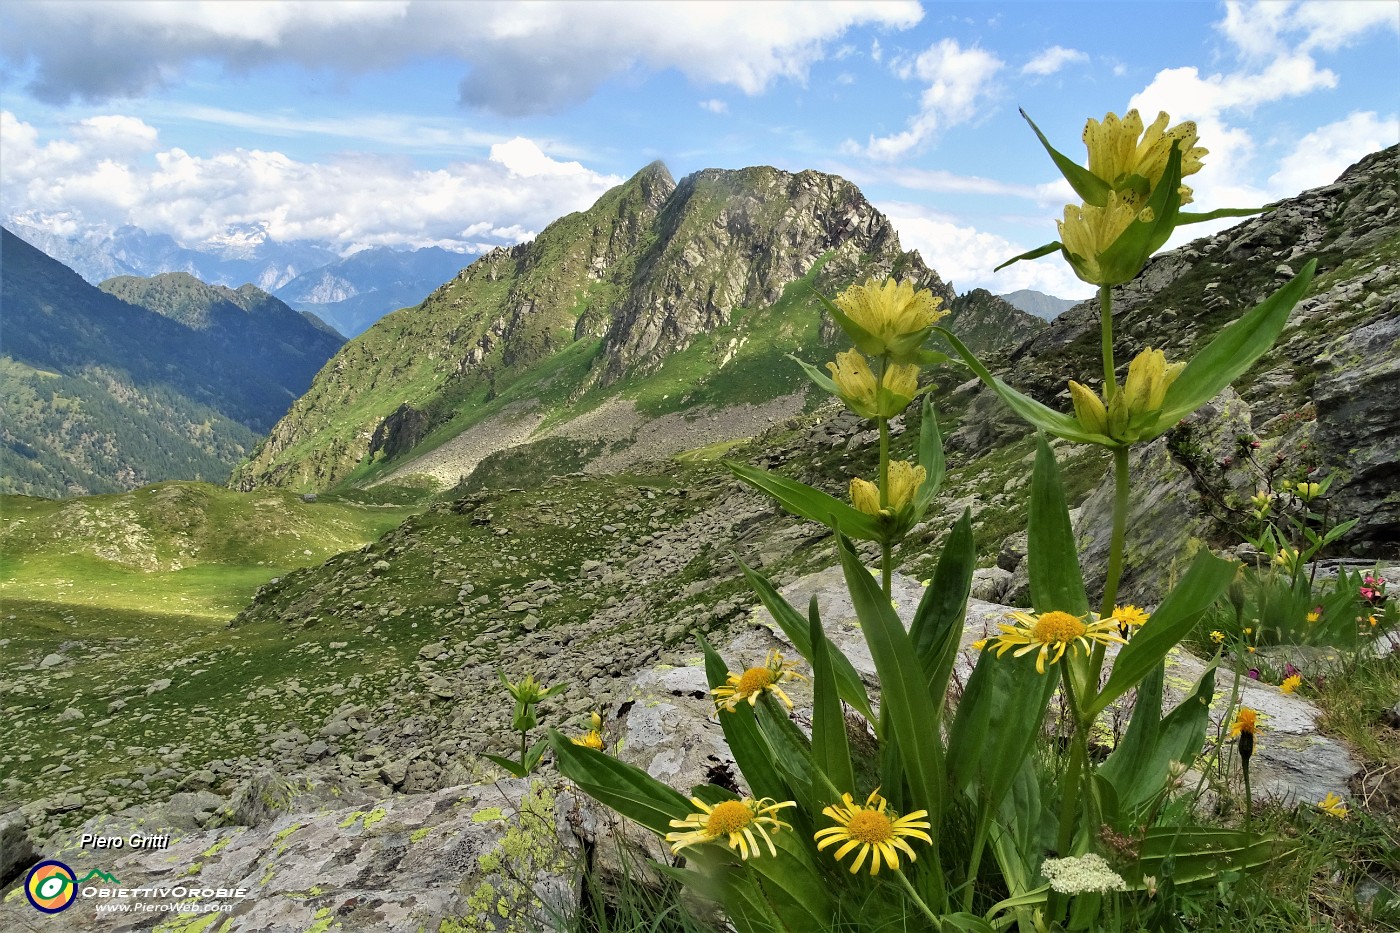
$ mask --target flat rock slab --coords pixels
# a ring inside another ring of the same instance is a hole
[[[170,834],[167,849],[79,849],[77,833],[71,846],[42,855],[65,862],[80,879],[96,868],[119,880],[120,885],[96,880],[80,887],[103,889],[176,888],[165,896],[82,897],[61,913],[46,916],[29,905],[20,886],[11,890],[0,904],[0,930],[67,931],[121,931],[151,929],[272,933],[336,929],[393,933],[423,929],[436,931],[444,921],[462,921],[463,929],[501,930],[543,926],[548,917],[531,908],[531,888],[557,911],[578,903],[578,849],[569,824],[578,802],[568,791],[549,789],[549,804],[522,814],[522,797],[530,789],[525,781],[503,780],[494,785],[470,785],[429,794],[392,796],[371,809],[350,808],[282,816],[266,825]],[[104,835],[157,834],[163,828],[149,824],[136,829],[115,820],[83,829]],[[220,904],[232,908],[201,927],[214,914],[171,910],[186,901],[193,907]],[[128,912],[98,912],[98,906],[117,903],[138,907]],[[205,890],[247,889],[244,897],[205,895]]]

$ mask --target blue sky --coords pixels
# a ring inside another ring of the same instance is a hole
[[[581,208],[655,158],[677,177],[701,168],[761,165],[835,172],[852,180],[894,221],[906,248],[915,248],[960,290],[1035,288],[1073,298],[1089,291],[1049,258],[993,274],[999,260],[1056,237],[1054,221],[1070,196],[1017,111],[1023,107],[1064,151],[1080,157],[1084,118],[1137,106],[1149,122],[1159,109],[1198,122],[1207,165],[1192,181],[1199,209],[1258,204],[1325,183],[1366,152],[1399,142],[1400,5],[1391,0],[1235,3],[1072,2],[950,3],[649,3],[250,2],[5,2],[0,8],[0,215],[73,235],[131,223],[195,246],[258,230],[278,239],[316,239],[344,253],[371,245],[479,250],[528,238],[557,216]]]

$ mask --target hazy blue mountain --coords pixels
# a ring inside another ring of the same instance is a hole
[[[1017,308],[1046,321],[1054,320],[1058,315],[1079,303],[1079,300],[1059,298],[1035,290],[1024,289],[997,296]]]
[[[227,234],[196,249],[182,246],[168,235],[151,233],[130,225],[111,232],[91,230],[77,236],[63,237],[34,226],[10,221],[13,234],[67,266],[94,285],[118,275],[155,275],[168,272],[185,272],[205,282],[233,287],[249,282],[268,292],[306,272],[339,259],[335,252],[312,242],[276,242],[258,227],[232,228]]]
[[[427,295],[454,276],[475,258],[474,254],[455,253],[438,247],[409,251],[397,251],[384,246],[361,251],[303,274],[274,290],[277,296],[295,308],[313,312],[347,336],[356,336],[388,312],[420,303]]]

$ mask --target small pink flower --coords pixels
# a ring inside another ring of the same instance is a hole
[[[1255,668],[1248,669],[1247,675],[1250,679],[1255,680],[1259,680],[1261,675],[1259,669]]]

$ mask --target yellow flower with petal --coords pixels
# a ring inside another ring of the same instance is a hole
[[[1112,618],[1088,622],[1077,616],[1061,611],[1054,611],[1036,615],[1017,611],[1009,614],[1021,625],[998,624],[1002,633],[989,640],[988,647],[997,649],[998,658],[1014,647],[1014,656],[1019,657],[1037,650],[1036,668],[1039,673],[1045,673],[1045,663],[1058,663],[1069,648],[1091,651],[1094,642],[1106,644],[1111,642],[1126,644],[1126,640],[1116,632],[1117,624]]]
[[[1230,734],[1232,738],[1238,738],[1247,734],[1251,736],[1255,735],[1257,730],[1257,712],[1249,707],[1240,707],[1232,723]]]
[[[928,815],[926,810],[916,810],[900,818],[886,809],[887,801],[880,796],[878,789],[871,793],[864,805],[857,805],[849,793],[843,794],[841,803],[824,808],[823,813],[839,825],[819,830],[814,834],[818,850],[842,843],[832,855],[838,862],[853,851],[857,854],[849,869],[852,874],[857,873],[871,854],[870,875],[877,875],[883,861],[890,869],[899,870],[899,852],[904,852],[912,863],[917,855],[905,839],[917,839],[933,844],[927,832],[931,824],[922,818]]]
[[[1168,364],[1162,351],[1147,347],[1131,361],[1123,390],[1127,402],[1130,423],[1137,422],[1147,416],[1155,415],[1162,407],[1167,391],[1186,366],[1183,362]]]
[[[849,486],[850,497],[855,508],[863,513],[875,516],[885,513],[896,514],[913,503],[918,490],[925,480],[927,475],[925,468],[907,461],[895,460],[888,464],[888,503],[883,510],[880,504],[880,491],[877,485],[860,478],[852,479]]]
[[[600,732],[592,730],[588,730],[582,736],[571,739],[574,745],[582,746],[601,751],[604,747],[604,743]]]
[[[797,662],[784,660],[778,650],[769,651],[765,665],[748,668],[741,675],[729,674],[726,684],[713,688],[717,711],[733,711],[745,700],[752,706],[756,705],[758,697],[766,691],[775,694],[790,710],[794,704],[779,685],[783,682],[805,678],[793,670]]]
[[[1317,610],[1313,610],[1306,613],[1306,622],[1310,624],[1315,623],[1321,620],[1321,612]]]
[[[892,417],[903,411],[918,392],[919,365],[892,363],[886,365],[882,380],[878,380],[865,357],[858,349],[837,353],[835,362],[826,364],[840,397],[853,412],[865,418]]]
[[[836,297],[834,302],[849,319],[875,340],[869,344],[857,342],[870,353],[903,355],[913,348],[905,346],[909,340],[948,315],[948,311],[941,308],[942,298],[934,295],[929,289],[916,289],[912,282],[889,279],[879,283],[872,279],[861,285],[853,284]]]
[[[1116,190],[1132,190],[1145,199],[1161,180],[1166,170],[1173,142],[1180,142],[1182,178],[1198,172],[1202,166],[1201,158],[1209,151],[1196,145],[1198,137],[1196,124],[1188,120],[1168,129],[1169,116],[1163,111],[1145,131],[1139,114],[1135,109],[1127,112],[1121,120],[1113,113],[1107,114],[1102,122],[1091,119],[1087,121],[1083,136],[1089,156],[1089,170]],[[1192,190],[1183,184],[1180,189],[1181,204],[1191,203]]]
[[[1065,206],[1063,220],[1057,222],[1060,239],[1075,274],[1082,280],[1091,284],[1117,284],[1130,278],[1132,274],[1123,275],[1121,270],[1112,270],[1102,266],[1101,257],[1136,220],[1150,222],[1153,218],[1152,211],[1133,195],[1110,192],[1104,206],[1086,204]]]
[[[1298,550],[1283,546],[1273,558],[1273,563],[1289,573],[1296,573],[1299,567],[1301,555]]]
[[[1322,493],[1322,489],[1321,484],[1313,482],[1303,482],[1296,485],[1294,490],[1297,496],[1305,502],[1310,502]]]
[[[771,855],[776,856],[776,848],[769,832],[792,827],[775,816],[782,808],[797,806],[794,801],[777,802],[770,798],[729,800],[710,806],[698,798],[692,798],[691,802],[698,810],[682,820],[670,820],[672,828],[690,831],[666,833],[665,841],[672,844],[671,850],[674,855],[683,847],[719,840],[723,840],[744,859],[761,854],[759,839],[766,843]]]
[[[1322,801],[1315,805],[1325,813],[1338,818],[1345,819],[1348,814],[1348,808],[1342,799],[1333,792],[1328,792]]]
[[[1286,677],[1280,686],[1280,692],[1284,694],[1293,694],[1302,683],[1301,675],[1294,674]]]
[[[1130,604],[1125,606],[1115,606],[1111,617],[1123,627],[1139,627],[1148,621],[1151,614],[1140,608]]]
[[[1222,632],[1218,630],[1214,630],[1209,633],[1209,636],[1214,643],[1219,644],[1223,643],[1227,636]]]

